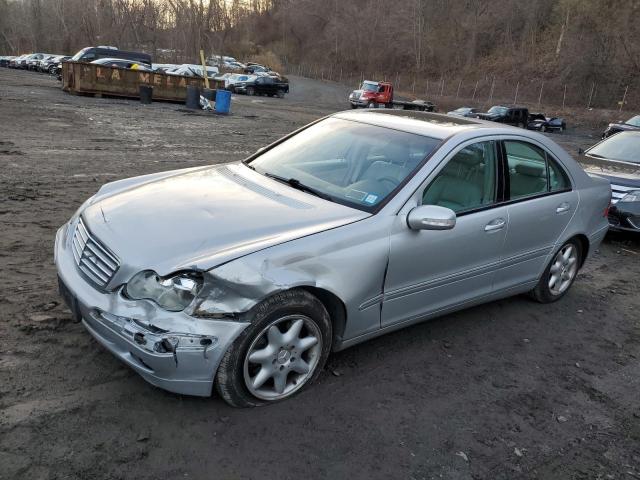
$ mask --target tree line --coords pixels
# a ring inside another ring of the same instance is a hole
[[[640,72],[640,0],[268,0],[0,0],[0,52],[17,54],[32,51],[71,53],[88,45],[116,45],[123,48],[144,50],[166,61],[194,61],[200,46],[209,52],[231,55],[241,59],[268,54],[285,65],[315,64],[346,72],[405,72],[417,77],[444,76],[474,80],[498,75],[502,80],[515,82],[523,78],[555,81],[559,84],[581,85],[587,90],[594,84],[618,83],[624,85],[636,83]]]

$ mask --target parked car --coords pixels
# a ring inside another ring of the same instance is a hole
[[[144,71],[152,71],[150,65],[139,63],[135,61],[131,60],[127,60],[116,58],[102,58],[89,63],[96,64],[111,67],[127,69],[132,69]]]
[[[250,74],[261,73],[267,73],[271,71],[272,70],[268,67],[263,65],[252,63],[247,63],[244,69],[244,73]]]
[[[527,125],[527,129],[542,131],[542,132],[549,131],[554,131],[562,133],[566,128],[566,122],[563,118],[553,117],[547,117],[541,113],[530,113]]]
[[[55,257],[61,293],[74,315],[103,346],[152,384],[177,393],[208,396],[214,388],[232,406],[253,406],[283,400],[306,388],[319,374],[330,352],[340,350],[385,333],[472,305],[526,292],[542,303],[557,301],[567,294],[586,258],[596,249],[608,230],[606,212],[611,196],[608,180],[587,175],[575,160],[549,138],[534,132],[432,113],[370,110],[338,113],[315,122],[257,152],[242,162],[157,173],[109,183],[84,203],[55,236]]]
[[[40,53],[33,53],[26,57],[23,63],[23,68],[29,70],[37,70],[38,62],[49,55],[48,54]]]
[[[87,47],[77,52],[70,60],[78,62],[85,62],[89,63],[102,58],[116,58],[134,61],[139,64],[145,64],[150,66],[152,62],[150,54],[120,50],[114,47],[103,46],[101,47]]]
[[[256,95],[278,96],[279,98],[283,98],[289,91],[289,86],[288,82],[283,82],[271,76],[259,76],[257,77],[250,77],[246,80],[233,83],[230,88],[236,93],[243,93],[251,96]]]
[[[46,72],[53,75],[57,74],[59,67],[61,70],[61,62],[71,59],[71,56],[58,55],[44,61],[41,65],[41,69]]]
[[[640,233],[640,131],[624,131],[607,138],[583,152],[580,152],[580,162],[588,173],[602,177],[610,181],[612,192],[611,206],[608,213],[610,228],[616,230]]]
[[[512,125],[522,128],[527,127],[529,113],[527,108],[521,107],[513,107],[499,106],[500,105],[491,107],[487,112],[476,114],[476,118]]]
[[[27,54],[23,54],[15,57],[9,61],[9,67],[12,68],[21,68],[21,63],[27,56]]]
[[[10,66],[10,62],[16,57],[14,56],[0,56],[0,67],[8,67]]]
[[[448,115],[452,115],[464,117],[475,117],[478,112],[479,114],[479,110],[477,108],[467,107],[461,107],[457,109],[449,112],[448,111]]]
[[[640,115],[636,115],[623,122],[621,121],[614,123],[610,123],[605,130],[602,135],[603,139],[608,137],[614,134],[624,131],[631,131],[640,130]]]
[[[166,74],[171,75],[177,75],[193,77],[204,77],[202,65],[192,64],[183,64],[179,66],[179,67],[165,71]],[[207,66],[206,69],[208,78],[212,78],[219,73],[219,69],[217,67]]]
[[[233,91],[235,85],[242,82],[252,82],[258,77],[254,75],[240,74],[230,73],[226,73],[215,77],[216,80],[224,81],[224,87],[225,89]]]

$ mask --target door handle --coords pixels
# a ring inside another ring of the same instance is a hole
[[[570,204],[566,202],[562,202],[556,209],[556,213],[559,214],[561,214],[566,212],[569,211],[570,207]]]
[[[506,224],[506,220],[502,218],[496,218],[487,224],[484,228],[485,232],[489,232],[498,230],[502,229],[505,225]]]

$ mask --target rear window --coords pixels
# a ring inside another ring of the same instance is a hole
[[[586,151],[586,155],[597,158],[622,161],[631,163],[640,164],[640,132],[621,132],[610,137]]]

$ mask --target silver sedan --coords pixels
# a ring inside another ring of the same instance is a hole
[[[318,376],[329,354],[391,331],[473,305],[527,292],[540,302],[554,302],[567,293],[583,263],[605,237],[611,192],[607,180],[589,177],[563,149],[541,134],[482,121],[427,113],[380,110],[338,113],[313,123],[263,149],[243,162],[165,172],[105,184],[56,234],[55,254],[60,290],[72,312],[100,344],[156,386],[178,393],[207,396],[215,389],[230,405],[253,406],[278,401],[298,393]]]

